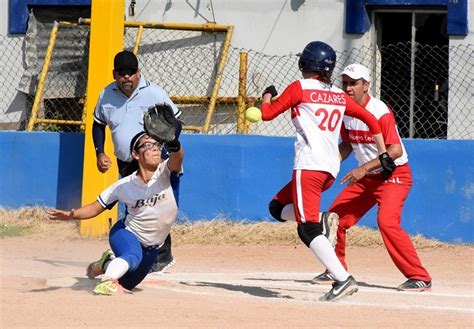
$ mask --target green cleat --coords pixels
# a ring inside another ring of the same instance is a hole
[[[103,281],[96,285],[93,291],[95,295],[103,295],[110,296],[123,292],[123,289],[116,279],[110,279],[109,280]]]
[[[90,264],[89,265],[86,273],[87,277],[91,279],[95,278],[100,275],[105,273],[105,269],[104,269],[106,262],[110,261],[111,260],[115,257],[113,253],[110,249],[107,249],[102,255],[100,259]]]

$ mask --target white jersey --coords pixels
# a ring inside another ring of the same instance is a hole
[[[374,139],[366,124],[355,118],[344,116],[344,127],[342,135],[344,141],[350,142],[359,166],[378,157],[378,154]],[[367,111],[374,115],[380,124],[386,145],[397,144],[401,145],[403,152],[402,156],[394,160],[397,166],[408,163],[408,158],[407,153],[399,135],[395,120],[393,114],[386,104],[380,100],[369,96],[365,107]],[[369,173],[373,174],[381,172],[383,168],[379,168]]]
[[[110,210],[117,201],[124,202],[127,206],[128,212],[125,222],[126,229],[134,233],[138,238],[141,244],[145,247],[157,245],[162,245],[169,234],[177,212],[177,206],[170,183],[170,171],[168,167],[168,159],[161,163],[148,183],[143,182],[143,180],[137,176],[137,172],[123,178],[116,182],[101,193],[98,198],[99,203],[105,208]]]
[[[292,121],[296,128],[296,141],[294,146],[295,152],[294,169],[316,170],[329,172],[332,176],[336,177],[339,171],[340,163],[338,149],[339,134],[342,121],[341,119],[344,114],[346,101],[342,90],[336,87],[325,84],[315,79],[305,79],[300,81],[301,86],[303,93],[303,101],[294,110]]]
[[[294,170],[313,170],[329,172],[335,178],[340,170],[340,162],[338,146],[343,114],[359,117],[370,124],[372,133],[381,133],[376,119],[373,116],[358,105],[339,88],[322,82],[316,79],[303,79],[296,81],[289,85],[277,100],[271,104],[262,104],[262,119],[268,121],[290,108],[292,121],[296,128],[296,141],[294,147],[295,152],[294,165]]]

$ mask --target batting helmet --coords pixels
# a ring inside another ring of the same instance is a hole
[[[311,72],[319,72],[326,73],[330,75],[335,67],[336,59],[336,54],[332,47],[325,43],[320,41],[314,41],[307,44],[302,53],[299,54],[299,63],[298,63],[300,71]]]

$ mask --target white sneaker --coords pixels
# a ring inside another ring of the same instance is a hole
[[[332,247],[334,248],[337,242],[337,230],[339,222],[339,217],[337,213],[331,212],[323,212],[322,216],[321,217],[321,222],[323,234],[329,241]]]
[[[321,301],[335,301],[344,297],[349,296],[353,294],[358,291],[358,286],[356,281],[351,274],[345,281],[335,281],[330,291],[318,299]]]

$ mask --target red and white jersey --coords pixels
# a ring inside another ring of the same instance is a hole
[[[343,116],[348,115],[357,117],[368,123],[371,133],[376,134],[381,132],[378,122],[373,116],[350,98],[340,89],[329,84],[324,83],[316,79],[302,79],[294,82],[288,86],[278,99],[271,104],[262,104],[262,119],[266,121],[271,120],[288,109],[291,109],[292,121],[296,128],[296,141],[294,147],[295,152],[294,169],[325,171],[336,177],[340,169],[340,161],[338,145]]]
[[[343,120],[344,124],[341,130],[341,134],[343,141],[351,143],[353,149],[355,154],[355,157],[358,162],[359,166],[378,157],[378,154],[374,139],[366,124],[355,118],[345,116]],[[368,112],[373,114],[380,124],[386,145],[397,144],[401,145],[403,152],[402,156],[394,160],[397,166],[408,163],[408,157],[404,146],[399,135],[394,116],[389,107],[379,99],[368,96],[367,102],[364,106]],[[373,174],[381,172],[381,167],[369,173]]]
[[[124,202],[127,206],[128,213],[125,222],[126,229],[134,233],[138,238],[141,244],[146,247],[163,244],[171,229],[172,225],[175,220],[177,211],[177,206],[170,183],[170,171],[167,164],[169,160],[165,160],[159,166],[148,183],[145,183],[142,179],[137,176],[137,171],[132,174],[121,179],[109,187],[100,194],[97,201],[105,208],[110,209],[118,201]]]

